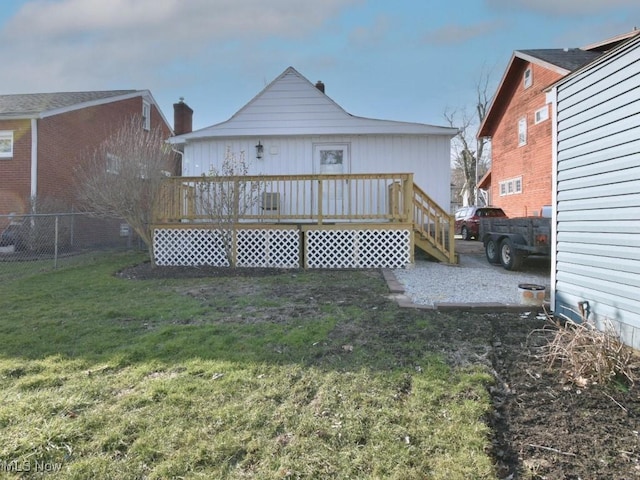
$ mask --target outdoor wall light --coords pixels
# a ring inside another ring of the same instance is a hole
[[[259,141],[257,145],[255,146],[256,150],[256,158],[259,159],[263,159],[264,147]]]

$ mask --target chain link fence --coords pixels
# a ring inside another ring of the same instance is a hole
[[[112,250],[139,249],[147,249],[144,244],[128,225],[119,219],[97,218],[85,213],[57,213],[53,214],[0,215],[0,283],[12,280],[31,273],[46,271],[81,262],[87,253]]]

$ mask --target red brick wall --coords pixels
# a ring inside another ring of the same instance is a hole
[[[142,97],[136,97],[131,99],[114,102],[47,117],[38,122],[38,197],[52,198],[70,208],[76,204],[75,193],[74,168],[80,163],[89,158],[101,142],[131,118],[132,115],[142,115]],[[169,129],[164,123],[157,109],[152,105],[151,118],[151,129],[161,126],[167,138],[170,134]]]
[[[13,212],[23,213],[28,210],[28,199],[30,195],[31,157],[31,120],[0,120],[0,130],[13,131],[14,142],[12,158],[0,158],[0,215]],[[5,227],[6,219],[0,219],[0,230]]]
[[[502,208],[509,217],[513,217],[538,214],[542,206],[551,204],[552,190],[552,131],[551,108],[549,104],[549,119],[535,125],[535,111],[546,105],[546,95],[544,89],[563,76],[534,64],[525,64],[519,73],[520,80],[513,96],[492,137],[492,165],[491,196],[493,204]],[[522,176],[522,194],[500,196],[500,181]],[[518,120],[523,117],[527,118],[527,145],[518,146]],[[523,77],[526,66],[531,66],[533,73],[533,84],[524,90]]]

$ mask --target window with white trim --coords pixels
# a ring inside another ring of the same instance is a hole
[[[524,88],[526,89],[532,86],[532,70],[531,68],[527,68],[524,73],[523,80]]]
[[[144,130],[150,130],[150,126],[151,124],[150,120],[151,112],[151,107],[150,103],[144,100],[143,99],[142,106],[142,114],[143,126]]]
[[[535,124],[537,124],[542,122],[548,119],[549,117],[548,105],[545,105],[545,106],[535,111]]]
[[[526,117],[524,117],[518,120],[518,146],[522,146],[527,144],[527,124]]]
[[[499,190],[500,196],[504,196],[509,195],[518,194],[522,193],[522,177],[516,177],[503,181],[499,182]]]
[[[13,158],[13,145],[14,141],[13,136],[13,131],[0,131],[0,158]]]

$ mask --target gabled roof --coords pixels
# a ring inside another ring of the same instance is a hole
[[[0,95],[0,119],[19,119],[42,118],[75,110],[136,97],[140,96],[156,106],[166,124],[171,127],[148,90],[112,90],[104,91],[67,92],[20,94]]]
[[[538,65],[555,72],[564,77],[570,73],[580,69],[598,59],[603,53],[612,49],[631,38],[637,36],[640,32],[634,28],[634,30],[601,41],[581,48],[563,49],[542,49],[520,50],[514,51],[485,117],[478,131],[478,137],[487,137],[492,135],[501,118],[503,112],[511,98],[512,92],[521,80],[522,69],[527,62]]]
[[[425,124],[374,119],[354,116],[348,113],[341,107],[293,68],[289,67],[227,121],[169,139],[171,143],[182,144],[192,140],[221,137],[313,135],[366,134],[402,134],[454,136],[458,130],[454,128],[435,126]]]
[[[586,70],[598,68],[599,66],[608,62],[615,56],[622,55],[630,51],[640,48],[640,30],[634,30],[634,31],[624,36],[618,36],[623,40],[616,42],[612,47],[609,43],[610,48],[606,49],[596,60],[584,65],[580,68],[573,71],[561,79],[557,80],[550,88],[557,88],[558,86],[570,81],[582,72]]]
[[[636,27],[631,31],[626,33],[620,34],[610,38],[582,47],[580,48],[584,50],[602,52],[606,52],[610,50],[625,41],[639,34],[640,32]]]
[[[568,73],[592,61],[599,56],[599,53],[583,50],[576,47],[571,49],[543,49],[521,50],[516,52],[520,58],[527,59],[532,59],[531,63],[537,63],[552,69],[555,67],[565,71],[559,73]]]
[[[601,53],[575,49],[546,49],[518,50],[514,51],[485,117],[478,131],[478,137],[488,137],[492,135],[500,120],[512,96],[512,93],[522,80],[522,73],[526,64],[535,64],[564,76],[573,71],[589,63],[599,57]]]

